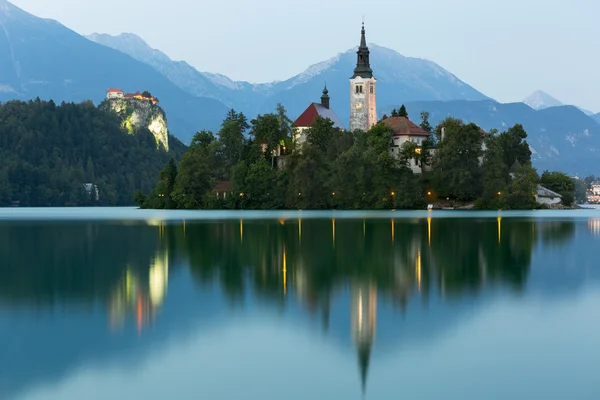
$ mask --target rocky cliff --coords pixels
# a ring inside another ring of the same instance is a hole
[[[132,135],[136,128],[147,128],[154,136],[159,147],[160,143],[167,150],[169,149],[168,142],[168,129],[166,115],[162,108],[148,100],[117,98],[112,98],[104,101],[101,105],[117,113],[122,118],[122,126]]]

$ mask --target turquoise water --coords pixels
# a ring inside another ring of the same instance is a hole
[[[150,211],[122,208],[114,209],[0,209],[0,399],[382,399],[599,399],[600,389],[597,377],[600,364],[600,210],[516,212],[308,212]]]

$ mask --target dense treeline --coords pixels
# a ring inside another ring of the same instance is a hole
[[[96,205],[132,205],[131,194],[136,189],[151,190],[162,165],[172,157],[178,158],[186,149],[176,138],[170,137],[170,151],[166,152],[163,148],[158,149],[154,136],[147,129],[140,129],[132,134],[125,133],[121,128],[121,122],[115,114],[100,110],[90,102],[56,104],[51,101],[36,100],[27,102],[13,101],[0,105],[0,206],[15,204],[22,206],[73,206]],[[83,183],[91,183],[98,187],[98,201],[94,189],[90,195],[84,188]]]
[[[301,145],[292,140],[292,126],[283,106],[279,105],[275,113],[260,115],[249,123],[244,115],[230,110],[217,135],[206,131],[197,132],[178,166],[172,160],[162,171],[157,185],[146,197],[141,190],[135,193],[136,203],[145,208],[327,209],[332,208],[357,209],[422,208],[431,203],[458,205],[475,201],[476,208],[499,209],[529,209],[539,207],[534,198],[541,179],[531,164],[531,152],[526,141],[527,134],[519,124],[501,133],[494,131],[487,133],[474,124],[451,118],[442,121],[434,130],[429,123],[427,112],[421,113],[421,127],[434,135],[419,150],[414,143],[405,142],[396,157],[390,153],[392,130],[380,122],[367,132],[345,132],[335,128],[330,120],[318,117],[306,133],[306,142]],[[574,187],[563,184],[563,180],[573,181],[562,173],[546,173],[541,177],[556,185],[548,188],[563,194],[567,203],[572,201]],[[431,166],[424,173],[415,174],[409,167],[411,159]],[[214,190],[216,183],[231,182],[227,189]],[[404,106],[396,115],[408,116]],[[218,196],[223,190],[230,190],[227,197]]]

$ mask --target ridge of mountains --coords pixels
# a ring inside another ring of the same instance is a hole
[[[325,82],[329,90],[332,108],[346,125],[349,118],[349,79],[356,62],[355,48],[340,53],[329,59],[311,66],[302,73],[283,81],[257,84],[232,80],[224,75],[199,71],[184,61],[173,61],[164,53],[151,47],[140,37],[131,33],[114,36],[95,33],[84,37],[53,20],[38,18],[16,7],[5,0],[0,0],[0,96],[0,100],[40,98],[76,102],[90,99],[97,103],[103,100],[108,87],[117,87],[129,92],[148,90],[159,98],[168,118],[170,132],[186,143],[201,129],[217,131],[229,107],[244,112],[251,120],[256,114],[274,111],[277,103],[282,103],[293,121],[312,101],[318,101]],[[485,129],[495,128],[502,130],[516,123],[523,124],[529,135],[528,139],[534,150],[534,165],[540,169],[546,165],[565,172],[582,175],[595,173],[600,149],[600,114],[590,115],[572,106],[566,106],[542,92],[525,100],[535,108],[522,103],[498,103],[431,61],[403,56],[393,50],[370,44],[372,66],[378,82],[378,111],[380,116],[405,103],[413,120],[418,121],[420,111],[430,111],[432,125],[450,115],[481,125]]]

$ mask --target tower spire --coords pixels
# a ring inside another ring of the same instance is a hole
[[[363,20],[361,31],[361,38],[359,47],[357,53],[357,64],[352,78],[359,76],[366,79],[373,77],[372,70],[370,66],[369,57],[370,52],[366,43],[366,34]]]
[[[321,100],[321,105],[327,108],[328,110],[330,107],[330,98],[328,94],[328,90],[325,81],[325,85],[322,93]]]

